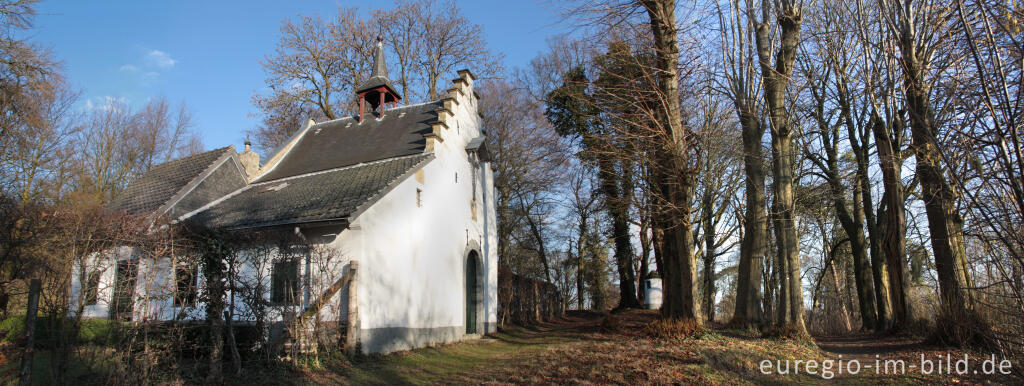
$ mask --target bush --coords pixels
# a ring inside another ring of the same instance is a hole
[[[622,326],[619,318],[613,314],[609,313],[605,313],[605,315],[600,324],[601,330],[608,332],[616,332],[620,330]]]
[[[688,320],[660,318],[644,326],[644,333],[649,336],[662,339],[684,339],[701,333],[704,331],[703,327],[699,326],[695,320],[687,319]]]

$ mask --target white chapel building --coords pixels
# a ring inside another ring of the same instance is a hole
[[[308,122],[263,164],[247,145],[241,154],[231,146],[157,165],[129,186],[111,206],[137,216],[157,217],[238,234],[275,231],[307,241],[305,248],[296,252],[287,243],[267,240],[251,249],[273,251],[239,270],[239,275],[263,283],[268,322],[281,324],[302,314],[313,314],[318,321],[337,321],[365,353],[383,353],[452,341],[497,330],[497,229],[492,170],[478,111],[479,98],[473,89],[474,75],[462,69],[444,98],[423,104],[398,106],[401,97],[388,78],[382,46],[378,44],[371,77],[356,92],[360,105],[358,114],[325,122]],[[147,257],[131,246],[95,256],[74,271],[71,291],[72,310],[81,309],[83,317],[131,320],[204,320],[204,306],[182,281],[203,288],[202,275],[182,269],[171,257]],[[236,326],[253,322],[240,293],[234,303]],[[317,261],[311,250],[332,256]],[[345,279],[345,288],[329,288]]]

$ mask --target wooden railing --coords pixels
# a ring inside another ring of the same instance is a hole
[[[345,351],[350,354],[354,354],[358,344],[358,304],[356,296],[356,275],[358,267],[358,261],[350,261],[349,270],[329,287],[297,317],[290,321],[286,321],[286,325],[293,326],[302,333],[313,330],[306,326],[323,308],[340,289],[348,285],[348,307]],[[270,343],[271,352],[278,353],[285,347],[285,343],[293,338],[292,329],[287,328]]]

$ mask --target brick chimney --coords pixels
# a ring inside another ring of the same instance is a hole
[[[249,178],[253,177],[258,173],[260,165],[260,156],[251,150],[251,143],[247,137],[244,144],[244,151],[238,154],[244,170]]]

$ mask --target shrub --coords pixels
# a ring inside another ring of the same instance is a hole
[[[689,319],[660,318],[644,326],[644,334],[655,338],[668,339],[682,339],[702,333],[704,330],[695,320]]]
[[[606,312],[600,324],[600,328],[604,331],[609,332],[616,332],[620,330],[622,326],[619,318],[613,314]]]

